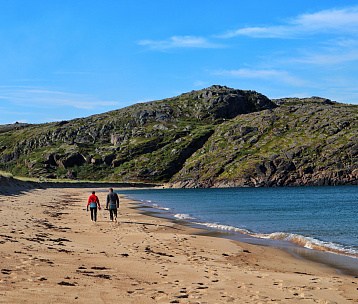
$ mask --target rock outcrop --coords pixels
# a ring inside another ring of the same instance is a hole
[[[233,119],[222,124],[216,128],[215,132],[205,144],[202,149],[197,151],[186,163],[184,167],[171,180],[175,187],[222,187],[245,186],[258,187],[316,185],[329,185],[358,184],[358,132],[357,127],[358,107],[339,104],[316,98],[312,100],[286,99],[279,107],[272,110],[238,116]]]

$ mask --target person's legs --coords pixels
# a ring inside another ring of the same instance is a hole
[[[96,223],[97,219],[97,208],[93,208],[94,210],[94,220]]]
[[[113,210],[114,216],[114,220],[117,221],[117,209],[115,209]]]
[[[93,222],[94,218],[94,209],[96,208],[90,208],[91,215],[91,219]]]
[[[110,215],[110,220],[113,221],[113,212],[114,210],[113,209],[109,209]]]

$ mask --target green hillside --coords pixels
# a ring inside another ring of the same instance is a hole
[[[357,184],[357,128],[358,106],[341,104],[319,98],[270,100],[263,95],[253,91],[243,91],[220,86],[213,86],[206,89],[189,92],[173,98],[138,104],[118,110],[75,120],[36,125],[20,124],[0,126],[0,169],[16,175],[47,178],[62,178],[115,181],[166,182],[179,187],[260,186],[335,184]]]

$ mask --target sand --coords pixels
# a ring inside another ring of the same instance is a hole
[[[293,257],[286,252],[273,248],[246,244],[222,238],[199,235],[202,231],[160,218],[153,217],[139,211],[135,202],[122,198],[118,222],[110,222],[108,211],[100,210],[97,223],[91,222],[90,215],[85,209],[87,197],[92,189],[74,188],[24,189],[12,188],[0,196],[0,303],[228,303],[358,303],[358,277],[340,274],[335,270],[324,265]],[[107,189],[97,188],[97,193],[101,201],[105,200]]]

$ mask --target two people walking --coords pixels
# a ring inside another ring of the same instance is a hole
[[[119,198],[117,194],[113,190],[113,188],[110,188],[107,196],[106,205],[106,209],[109,210],[110,218],[111,221],[117,221],[117,211],[119,207]],[[95,191],[92,191],[92,194],[89,196],[87,204],[87,212],[90,208],[91,214],[91,220],[95,222],[97,221],[97,209],[101,210],[100,201],[99,203],[99,198],[96,196]]]

